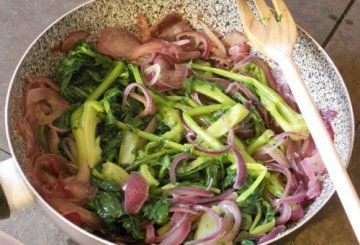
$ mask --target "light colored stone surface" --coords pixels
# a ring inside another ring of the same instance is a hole
[[[332,29],[346,8],[350,1],[351,0],[318,0],[314,1],[294,0],[284,0],[287,4],[294,17],[295,21],[317,41],[321,45],[325,40]]]
[[[344,79],[351,97],[352,99],[356,122],[360,122],[360,107],[358,101],[360,97],[360,40],[360,17],[359,13],[360,9],[360,1],[356,1],[345,18],[343,24],[339,28],[327,46],[326,49],[329,54],[337,66]]]
[[[40,208],[36,205],[30,207],[12,214],[11,219],[3,221],[0,221],[0,230],[1,230],[15,238],[26,245],[76,245],[76,243],[71,240],[48,219],[42,212]]]

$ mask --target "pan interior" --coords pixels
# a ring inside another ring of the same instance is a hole
[[[233,0],[217,0],[199,1],[195,4],[190,0],[183,0],[181,9],[177,1],[145,1],[125,0],[121,1],[115,0],[98,0],[88,4],[67,15],[47,30],[30,49],[22,61],[14,77],[8,97],[7,120],[10,138],[10,146],[19,164],[27,176],[27,171],[23,167],[26,160],[25,153],[25,143],[18,130],[17,105],[23,95],[25,86],[24,78],[39,75],[48,75],[53,73],[62,55],[51,53],[50,49],[55,46],[69,33],[76,30],[86,30],[92,33],[90,40],[95,40],[96,35],[106,26],[123,26],[136,33],[135,17],[139,13],[145,13],[148,20],[152,23],[171,11],[181,11],[196,29],[198,27],[197,18],[200,13],[204,20],[214,32],[220,35],[232,30],[241,30],[241,25]],[[320,47],[306,34],[300,30],[294,53],[304,79],[310,90],[320,111],[331,110],[337,111],[337,116],[332,124],[335,132],[335,145],[342,159],[345,163],[349,161],[353,144],[354,132],[354,126],[352,110],[350,100],[343,81],[332,62]],[[288,234],[312,217],[326,202],[334,192],[333,186],[326,174],[323,178],[323,192],[307,210],[305,216],[295,223],[283,235]],[[278,69],[275,63],[270,62],[274,69]]]

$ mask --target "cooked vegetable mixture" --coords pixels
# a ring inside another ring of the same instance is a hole
[[[96,45],[85,41],[90,34],[82,30],[73,32],[60,44],[60,50],[66,54],[53,75],[28,78],[25,96],[19,109],[22,113],[19,127],[27,143],[28,167],[33,185],[50,205],[72,222],[89,231],[116,243],[139,244],[257,244],[270,240],[285,230],[287,224],[302,217],[309,202],[321,193],[321,184],[319,177],[325,169],[303,119],[286,84],[277,82],[266,62],[252,55],[245,34],[235,31],[228,33],[219,38],[199,19],[202,30],[194,30],[180,13],[170,13],[151,27],[141,13],[137,18],[141,39],[122,27],[108,27],[99,34]],[[328,111],[322,113],[330,134],[334,138],[330,123],[336,112]]]

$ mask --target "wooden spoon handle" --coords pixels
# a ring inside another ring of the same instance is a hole
[[[284,59],[278,59],[281,68],[289,84],[291,90],[303,116],[325,165],[348,217],[355,233],[360,242],[360,201],[345,168],[344,164],[339,157],[318,110],[313,101],[308,89],[305,84],[293,59],[289,57]]]

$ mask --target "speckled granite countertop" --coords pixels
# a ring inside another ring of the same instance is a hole
[[[358,41],[360,37],[360,0],[334,0],[330,1],[324,0],[313,1],[309,0],[285,0],[288,4],[298,23],[318,41],[328,52],[338,67],[344,78],[353,101],[356,126],[359,124],[360,104],[356,99],[360,97],[360,88],[357,82],[360,75],[360,45]],[[3,115],[4,110],[6,90],[13,71],[22,54],[35,37],[45,28],[64,13],[76,6],[87,1],[78,0],[0,0],[0,101],[0,109]],[[313,244],[347,244],[351,245],[358,244],[336,194],[329,202],[302,230],[285,241],[281,241],[280,244],[292,245]],[[43,245],[47,244],[72,245],[76,244],[52,223],[42,212],[38,206],[36,205],[13,214],[10,219],[0,222],[0,230],[14,237],[26,245]],[[356,178],[360,173],[360,153],[356,150],[360,145],[360,137],[359,130],[356,130],[354,153],[350,165],[352,179],[358,189],[360,188],[360,178]],[[0,159],[4,160],[10,157],[6,139],[3,119],[0,123]]]

